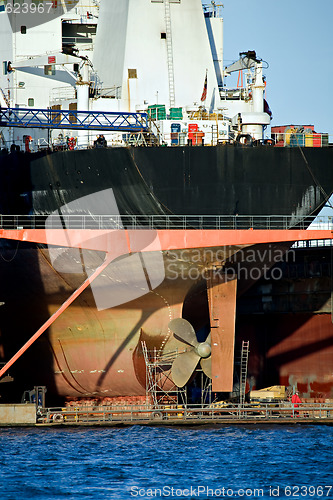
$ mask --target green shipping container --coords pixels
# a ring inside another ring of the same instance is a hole
[[[322,134],[322,147],[328,147],[329,145],[329,135],[325,133],[326,134]]]
[[[166,109],[165,105],[152,105],[148,106],[148,113],[152,120],[162,120],[166,119]]]
[[[170,108],[170,119],[173,120],[182,120],[183,118],[182,108],[181,107],[179,108]]]

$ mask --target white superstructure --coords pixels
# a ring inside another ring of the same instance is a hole
[[[212,2],[203,8],[201,0],[64,0],[39,2],[41,12],[33,12],[35,0],[28,0],[15,12],[9,10],[7,0],[0,0],[0,53],[2,64],[0,79],[0,106],[65,109],[86,111],[149,112],[153,119],[152,130],[160,142],[171,144],[215,144],[220,141],[263,139],[263,129],[270,123],[270,117],[264,111],[264,83],[261,63],[255,58],[246,58],[251,64],[243,64],[239,70],[247,71],[246,85],[241,88],[227,90],[225,86],[226,71],[223,67],[223,20],[221,14],[222,6]],[[62,133],[55,135],[78,135],[78,146],[85,147],[97,137],[94,133]],[[45,142],[56,139],[36,129],[29,131],[35,145],[42,136]],[[22,145],[24,131],[16,128],[8,139]],[[105,134],[110,144],[124,143],[124,135]],[[227,71],[236,71],[236,66]]]
[[[206,105],[210,105],[214,95],[218,95],[218,86],[201,0],[162,1],[152,0],[108,0],[102,2],[93,60],[94,67],[99,75],[104,87],[119,89],[119,102],[113,104],[119,106],[119,110],[134,111],[147,108],[147,104],[165,104],[168,108],[173,107],[200,105],[205,77],[207,70],[208,88]],[[168,40],[173,50],[169,51]],[[174,81],[174,90],[171,86]]]

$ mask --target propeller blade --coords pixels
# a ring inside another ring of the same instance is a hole
[[[195,331],[192,325],[186,320],[182,318],[178,318],[171,320],[168,326],[170,330],[174,332],[174,336],[179,340],[185,343],[194,347],[197,347],[199,344],[196,337]]]
[[[209,358],[201,358],[200,363],[202,369],[205,374],[208,378],[212,379],[211,359],[211,356],[207,357]]]
[[[179,387],[183,387],[188,381],[192,375],[195,369],[200,358],[193,349],[192,350],[179,354],[173,363],[171,371],[172,378],[175,385]]]

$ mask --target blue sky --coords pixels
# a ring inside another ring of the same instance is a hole
[[[273,125],[296,124],[313,124],[317,132],[327,132],[332,136],[329,140],[333,141],[333,0],[223,0],[216,0],[216,4],[223,3],[224,31],[224,66],[238,59],[240,51],[256,50],[258,56],[269,63],[269,68],[264,71],[267,78],[267,99],[273,114]],[[233,86],[230,76],[226,81],[227,86]],[[210,4],[210,0],[204,0],[203,3]]]

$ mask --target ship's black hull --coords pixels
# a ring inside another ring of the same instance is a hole
[[[299,148],[247,147],[226,145],[221,147],[127,148],[106,148],[50,153],[0,155],[0,208],[2,213],[21,214],[28,213],[47,214],[72,201],[108,188],[113,188],[119,214],[146,214],[245,215],[288,215],[303,216],[317,213],[333,190],[333,148],[303,148],[305,160]]]
[[[132,153],[136,164],[148,186],[160,202],[175,214],[276,215],[303,214],[315,212],[323,201],[321,187],[329,196],[333,187],[333,148],[303,148],[304,158],[299,148],[246,147],[226,145],[218,147],[165,148],[162,152],[157,148],[133,148]]]

